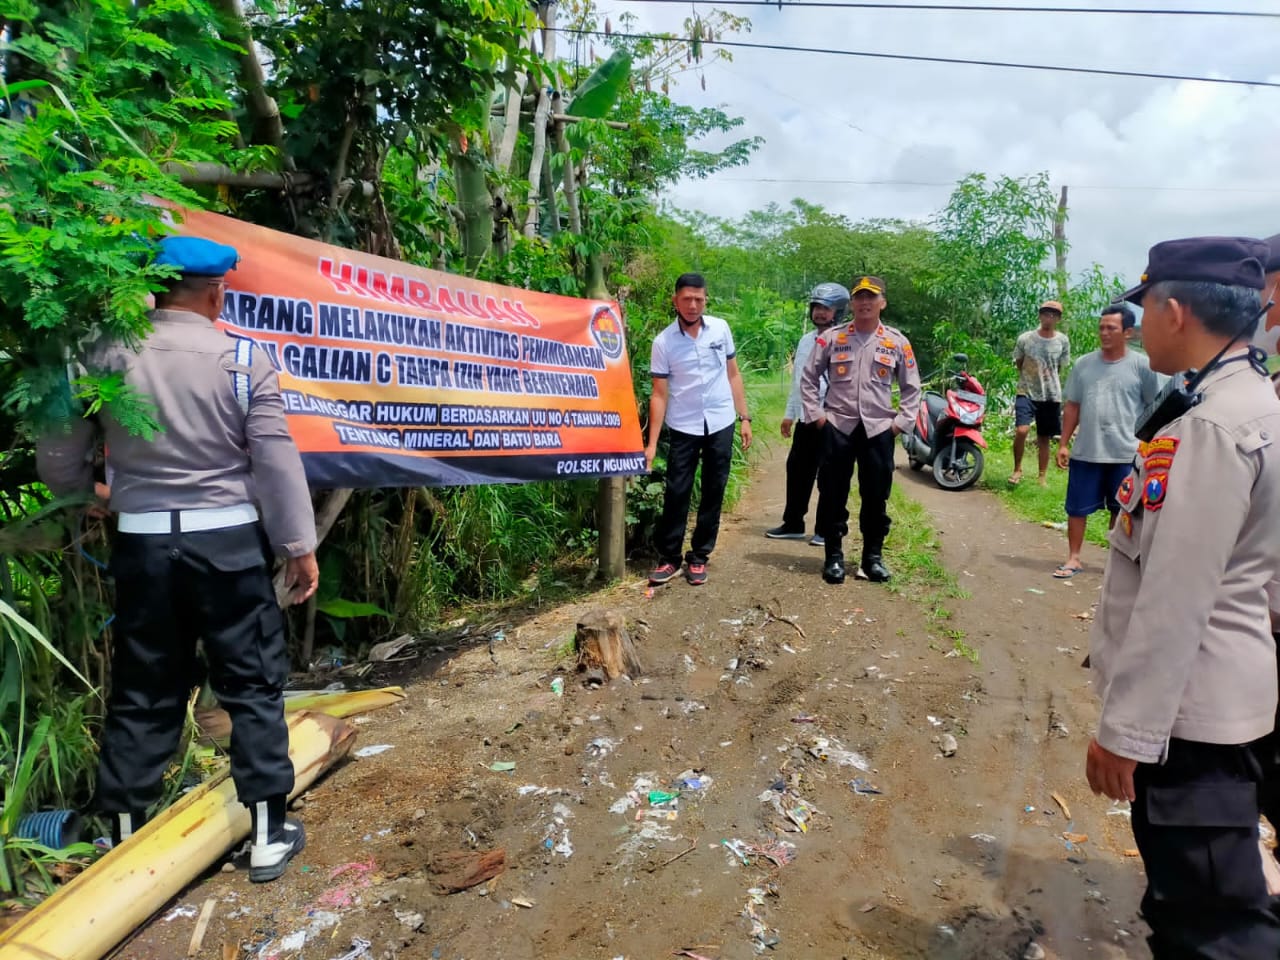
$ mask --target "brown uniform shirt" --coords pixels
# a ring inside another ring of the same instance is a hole
[[[1280,569],[1280,404],[1269,382],[1237,359],[1210,374],[1203,383],[1204,400],[1140,448],[1133,470],[1116,494],[1122,509],[1112,532],[1100,606],[1089,644],[1095,683],[1103,702],[1097,741],[1113,753],[1146,763],[1162,760],[1170,737],[1219,744],[1243,744],[1268,734],[1274,726],[1277,701],[1276,653],[1268,618],[1268,588]]]
[[[911,344],[899,330],[881,324],[869,338],[859,338],[851,322],[831,329],[818,337],[801,381],[804,421],[813,422],[825,416],[841,433],[850,434],[861,422],[868,437],[874,437],[896,424],[902,432],[911,431],[922,395],[919,373]],[[899,408],[895,410],[892,403],[891,386],[896,379],[900,387]],[[824,374],[828,382],[826,393],[822,395],[821,384]]]
[[[256,348],[249,369],[235,363],[235,340],[200,315],[186,311],[156,310],[151,315],[154,328],[136,352],[121,343],[96,344],[85,360],[90,370],[123,372],[127,385],[153,401],[162,431],[149,440],[129,433],[108,414],[98,416],[112,472],[110,508],[118,513],[138,513],[257,504],[271,545],[279,554],[297,557],[313,551],[317,543],[312,505],[299,452],[287,429],[277,376],[265,353]],[[93,492],[94,426],[89,420],[75,419],[68,428],[42,437],[37,444],[37,465],[42,479],[58,496]],[[249,377],[251,393],[247,413],[241,406],[232,383],[235,372]]]

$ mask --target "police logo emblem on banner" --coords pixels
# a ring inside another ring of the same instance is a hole
[[[1167,492],[1167,486],[1168,476],[1166,472],[1151,473],[1146,480],[1143,492],[1143,504],[1149,510],[1157,510],[1161,508]]]
[[[620,320],[611,306],[601,306],[594,311],[590,323],[592,336],[607,358],[611,360],[617,360],[622,356],[625,344]]]

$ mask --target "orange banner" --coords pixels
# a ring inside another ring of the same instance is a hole
[[[646,469],[621,313],[616,303],[563,297],[480,282],[315,242],[206,212],[185,211],[176,231],[235,246],[242,260],[232,273],[220,323],[229,333],[255,341],[254,362],[270,362],[278,373],[288,421],[313,487],[368,487],[470,484],[640,474]]]

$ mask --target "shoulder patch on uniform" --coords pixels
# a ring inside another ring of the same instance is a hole
[[[1167,493],[1168,476],[1167,472],[1161,471],[1148,474],[1143,489],[1143,504],[1147,509],[1152,511],[1159,510],[1162,506]]]
[[[1135,474],[1132,470],[1125,478],[1117,489],[1116,498],[1121,505],[1126,506],[1131,502],[1135,488]]]
[[[1177,449],[1180,442],[1179,438],[1170,436],[1157,436],[1153,440],[1139,444],[1139,455],[1144,458],[1157,453],[1173,456]]]
[[[821,337],[817,337],[815,341],[819,347],[827,347],[827,341]]]

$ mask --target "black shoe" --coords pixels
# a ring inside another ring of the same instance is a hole
[[[285,816],[286,798],[282,795],[263,801],[256,802],[250,806],[252,821],[252,842],[250,854],[250,881],[257,883],[274,881],[283,874],[290,860],[305,848],[305,834],[302,824],[293,818]]]
[[[846,577],[846,573],[842,556],[837,555],[827,557],[823,568],[822,575],[825,582],[832,584],[840,584],[844,583]]]
[[[872,555],[863,558],[860,574],[870,581],[877,583],[887,582],[892,578],[880,555]]]
[[[765,536],[772,539],[780,539],[803,540],[806,536],[804,528],[795,528],[782,524],[765,532]]]
[[[274,840],[265,844],[254,843],[251,847],[250,862],[250,881],[256,883],[269,882],[283,875],[289,861],[305,848],[305,834],[302,824],[292,817],[286,819],[284,824]]]

